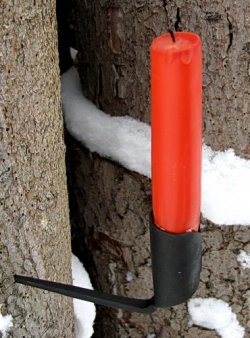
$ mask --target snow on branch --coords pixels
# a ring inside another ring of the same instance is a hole
[[[202,212],[204,217],[219,225],[250,225],[249,190],[250,192],[250,160],[243,159],[235,155],[234,151],[231,148],[223,152],[219,151],[214,151],[209,147],[203,144],[202,180]]]
[[[77,140],[82,142],[90,151],[95,152],[104,157],[109,158],[119,163],[129,169],[140,173],[146,176],[150,177],[150,153],[151,149],[150,138],[150,126],[145,123],[136,120],[128,116],[122,117],[113,117],[101,111],[91,102],[84,97],[82,93],[80,81],[77,72],[75,68],[71,68],[68,72],[62,75],[62,94],[65,122],[68,130]]]

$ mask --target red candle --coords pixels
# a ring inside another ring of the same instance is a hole
[[[184,233],[190,231],[197,231],[199,227],[200,210],[201,172],[202,115],[202,66],[201,43],[199,36],[186,32],[178,32],[173,35],[165,34],[160,36],[153,40],[151,47],[151,105],[152,115],[151,119],[152,125],[152,193],[154,222],[159,228],[172,233]]]

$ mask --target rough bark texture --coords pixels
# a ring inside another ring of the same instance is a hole
[[[1,313],[13,315],[13,327],[9,337],[49,337],[73,337],[72,301],[64,297],[29,287],[14,284],[13,273],[71,283],[71,270],[70,266],[71,250],[65,166],[65,146],[63,142],[63,130],[60,95],[55,5],[55,1],[50,0],[42,1],[5,1],[1,2],[1,31],[0,35],[1,45],[1,100],[0,123],[0,216],[1,237],[0,284],[1,290],[0,295]]]
[[[113,115],[129,115],[146,122],[150,122],[149,87],[149,47],[152,39],[157,35],[165,32],[169,29],[194,31],[202,36],[204,54],[204,141],[215,149],[234,148],[237,154],[249,158],[249,113],[246,108],[249,98],[249,65],[250,3],[245,1],[150,1],[140,0],[131,2],[114,0],[82,1],[74,0],[75,8],[75,28],[77,33],[78,65],[84,93],[104,111]],[[145,178],[89,153],[77,143],[72,142],[69,147],[72,201],[72,216],[75,226],[75,246],[87,246],[90,252],[88,261],[95,286],[106,291],[137,297],[146,297],[151,295],[151,278],[148,225],[148,218],[151,207],[150,182]],[[240,249],[249,250],[249,231],[243,227],[218,227],[206,221],[206,227],[203,232],[204,248],[204,260],[200,287],[196,296],[221,298],[230,303],[241,324],[250,332],[249,309],[248,272],[240,267],[236,259]],[[196,327],[188,328],[188,315],[186,305],[182,304],[171,309],[160,310],[152,316],[125,313],[113,310],[99,310],[106,316],[100,316],[96,326],[96,337],[144,337],[150,333],[155,333],[157,337],[216,337],[215,333]]]
[[[151,207],[150,180],[90,153],[71,138],[68,143],[69,162],[71,167],[71,195],[77,196],[72,202],[71,209],[72,221],[75,226],[74,237],[73,241],[75,250],[85,259],[85,264],[89,271],[95,288],[111,293],[141,298],[152,297],[152,283],[148,225],[149,211]],[[206,226],[202,231],[203,239],[203,267],[199,289],[194,296],[201,297],[213,297],[221,299],[229,303],[241,324],[246,328],[246,338],[250,333],[249,270],[243,270],[237,260],[237,255],[243,250],[250,252],[250,233],[248,228],[239,226],[231,227],[219,227],[203,220]],[[158,338],[176,338],[180,337],[191,338],[207,338],[218,337],[213,331],[188,326],[189,317],[186,303],[170,309],[158,310],[151,316],[100,308],[95,328],[95,337],[120,338],[130,337],[135,338],[142,338],[153,332]],[[90,252],[86,258],[86,246]]]
[[[127,114],[146,122],[150,121],[149,88],[149,47],[152,40],[156,35],[164,33],[169,29],[195,32],[201,36],[203,43],[204,69],[204,141],[215,149],[234,148],[237,154],[250,158],[250,150],[249,137],[250,129],[248,103],[249,103],[250,71],[250,2],[242,0],[237,2],[228,0],[218,1],[199,1],[195,0],[183,1],[120,1],[116,0],[82,1],[74,0],[76,4],[76,19],[78,36],[79,62],[79,69],[82,80],[84,93],[107,112],[116,115],[123,115]]]

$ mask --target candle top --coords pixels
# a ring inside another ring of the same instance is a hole
[[[175,42],[173,40],[170,33],[161,35],[154,39],[151,46],[151,49],[160,51],[165,52],[165,51],[172,52],[172,53],[177,52],[189,50],[196,46],[200,44],[200,40],[199,36],[193,33],[187,32],[176,32],[175,34],[174,32]]]

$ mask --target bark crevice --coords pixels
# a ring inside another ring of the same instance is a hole
[[[231,21],[230,18],[229,14],[227,13],[228,30],[229,33],[228,34],[229,41],[228,42],[227,50],[227,54],[229,54],[230,49],[233,43],[233,26]]]

